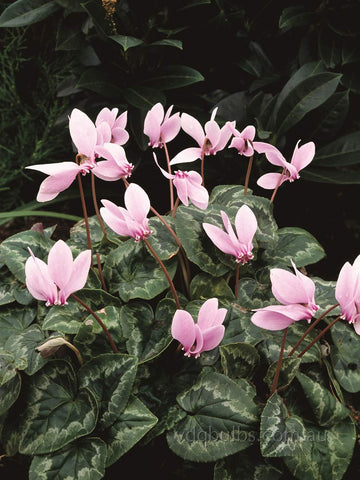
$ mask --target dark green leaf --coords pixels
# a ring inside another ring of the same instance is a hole
[[[223,345],[241,342],[247,343],[252,345],[256,345],[267,337],[266,331],[254,325],[250,320],[253,312],[249,312],[241,306],[233,303],[230,307],[224,321],[225,333],[222,343]]]
[[[321,134],[325,136],[335,132],[341,128],[348,114],[349,106],[349,90],[344,90],[346,91],[334,93],[323,105],[318,108],[317,113],[318,122],[316,127],[310,137],[316,138],[317,135]]]
[[[292,382],[296,375],[298,370],[301,363],[301,359],[294,357],[285,357],[282,361],[280,373],[277,386],[277,389],[287,386]],[[266,375],[264,379],[267,384],[270,390],[271,389],[277,366],[277,361],[272,363],[269,367]]]
[[[205,273],[200,273],[193,278],[190,285],[190,290],[191,296],[194,300],[196,298],[207,299],[215,297],[221,299],[227,299],[231,300],[234,299],[234,294],[226,281],[222,278],[215,278]]]
[[[177,397],[177,401],[180,406],[187,414],[167,435],[167,440],[170,448],[178,455],[187,460],[194,461],[213,461],[226,456],[245,449],[255,441],[255,431],[258,420],[258,410],[253,400],[255,392],[252,386],[244,379],[233,381],[223,375],[216,373],[209,373],[203,375],[195,385]]]
[[[253,375],[255,369],[260,362],[260,357],[255,347],[246,343],[235,343],[233,344],[228,344],[220,346],[221,365],[224,371],[225,375],[231,378],[246,378],[250,379]]]
[[[245,91],[240,91],[227,96],[221,100],[215,105],[218,107],[217,115],[227,121],[231,121],[235,120],[239,124],[243,124],[246,120],[247,116],[246,112],[246,108],[249,101],[249,94]]]
[[[14,403],[17,399],[20,393],[21,387],[21,377],[18,372],[16,375],[4,384],[0,386],[0,415],[3,415]]]
[[[11,336],[15,336],[22,333],[34,320],[36,316],[36,310],[26,307],[27,308],[15,307],[9,307],[0,311],[0,346],[4,346],[6,342]]]
[[[125,53],[128,49],[130,49],[136,47],[143,44],[142,40],[131,36],[121,35],[113,35],[109,37],[117,43],[121,45]]]
[[[179,247],[174,238],[158,217],[154,217],[149,220],[149,228],[152,232],[148,239],[149,243],[156,252],[161,260],[167,260],[173,257],[178,253]],[[166,216],[165,220],[171,228],[174,226],[174,220],[168,216]]]
[[[359,341],[359,337],[354,330],[352,326],[347,325],[343,322],[338,322],[330,329],[334,345],[331,349],[331,359],[335,375],[341,386],[347,391],[352,393],[356,393],[360,391],[360,352],[358,347]]]
[[[97,68],[90,68],[85,70],[79,79],[76,88],[86,89],[92,91],[101,95],[107,98],[116,99],[121,99],[123,95],[123,90],[113,83],[112,80],[104,71]]]
[[[46,362],[36,350],[36,348],[42,344],[44,340],[44,334],[38,325],[31,325],[20,333],[20,332],[9,337],[5,345],[5,349],[12,352],[17,358],[26,360],[27,364],[25,371],[28,375],[32,375],[44,366]]]
[[[305,9],[302,5],[293,6],[287,7],[282,11],[279,21],[279,28],[284,29],[288,28],[289,29],[300,26],[309,25],[313,20],[314,14],[305,10]]]
[[[318,166],[335,167],[360,163],[360,132],[353,132],[337,139],[329,143],[317,151],[314,161],[314,165]]]
[[[59,9],[59,5],[53,0],[48,1],[40,0],[17,0],[11,4],[4,10],[0,16],[0,27],[20,27],[36,23],[46,18]]]
[[[310,168],[312,169],[307,169],[302,173],[302,177],[306,179],[306,180],[325,183],[344,184],[360,184],[360,172],[352,170],[345,171],[334,168]]]
[[[342,51],[341,38],[326,29],[322,29],[318,37],[318,48],[320,56],[326,67],[333,69],[342,62]]]
[[[183,65],[167,65],[157,71],[157,76],[149,79],[144,82],[147,86],[157,88],[161,90],[168,90],[175,89],[187,86],[204,80],[204,77],[196,70],[190,67]]]
[[[183,49],[182,42],[181,40],[167,38],[153,42],[147,46],[167,46],[177,48],[181,50]]]
[[[258,455],[259,458],[254,458],[253,453],[247,450],[226,458],[217,462],[215,465],[213,480],[238,480],[242,479],[251,480],[279,480],[283,473],[269,464],[263,463],[263,459]]]
[[[360,75],[358,70],[359,68],[359,63],[356,63],[356,66],[352,65],[349,65],[348,68],[346,67],[341,80],[341,84],[345,87],[349,89],[353,92],[358,95],[360,94]]]
[[[27,362],[26,358],[22,358],[14,355],[10,352],[2,349],[0,351],[0,388],[8,382],[13,380],[16,376],[18,370],[24,370],[27,366]]]
[[[335,305],[337,302],[335,298],[335,291],[336,281],[326,281],[320,278],[316,277],[311,277],[315,285],[315,296],[316,304],[320,307],[314,315],[317,319],[321,315],[327,310],[331,307]],[[336,316],[341,313],[340,306],[331,311],[330,316]]]
[[[160,90],[146,86],[134,86],[130,88],[127,88],[122,92],[125,100],[131,105],[137,108],[148,110],[152,108],[156,103],[166,104],[166,98],[164,94]]]

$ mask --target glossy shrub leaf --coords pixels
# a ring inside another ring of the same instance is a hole
[[[153,77],[146,81],[146,85],[150,87],[157,88],[161,90],[169,90],[187,86],[204,80],[204,77],[196,70],[190,67],[183,65],[167,65],[157,71],[157,76]]]
[[[30,247],[34,255],[42,260],[47,261],[47,257],[50,249],[53,246],[54,242],[44,235],[39,232],[30,230],[28,231],[18,233],[10,237],[3,241],[0,247],[0,253],[5,263],[14,276],[23,283],[25,283],[25,264],[30,255],[28,247]]]
[[[44,454],[54,452],[75,440],[92,432],[95,427],[97,418],[97,403],[92,393],[87,388],[78,390],[76,376],[71,366],[67,362],[56,360],[51,362],[35,375],[31,377],[25,396],[26,407],[22,416],[22,432],[19,451],[25,455]]]
[[[275,392],[268,400],[261,416],[260,437],[260,446],[263,457],[284,457],[297,455],[308,448],[308,444],[306,440],[306,431],[302,419],[294,415],[289,416],[288,412],[282,398]]]
[[[356,393],[360,391],[360,352],[358,348],[359,342],[359,338],[352,326],[346,325],[345,322],[340,321],[331,327],[331,334],[334,345],[331,349],[331,360],[334,372],[337,379],[341,386],[347,391],[352,393]]]
[[[177,307],[172,299],[163,299],[158,303],[155,314],[149,304],[140,302],[136,302],[128,304],[122,307],[120,315],[120,322],[123,334],[126,339],[126,346],[128,353],[137,357],[140,363],[151,360],[160,354],[172,341],[171,330],[171,323]]]
[[[111,425],[116,421],[126,405],[130,396],[137,369],[137,358],[132,356],[112,353],[114,354],[102,354],[89,361],[79,370],[78,374],[79,384],[80,388],[87,388],[93,393],[99,406],[99,413],[98,428],[103,430]]]
[[[143,41],[140,39],[135,37],[124,35],[113,35],[109,37],[121,46],[125,52],[130,49],[138,46],[143,44]]]
[[[287,7],[282,11],[279,21],[279,29],[288,29],[296,27],[310,24],[313,20],[314,14],[305,10],[305,9],[302,5]]]
[[[14,404],[18,397],[20,393],[21,387],[21,377],[18,372],[13,378],[2,385],[0,385],[0,415],[2,415]]]
[[[132,86],[134,87],[124,89],[122,93],[123,93],[124,99],[131,105],[137,108],[148,110],[157,103],[166,104],[166,98],[164,94],[158,89],[147,86]]]
[[[90,437],[91,438],[80,439],[49,455],[43,455],[34,457],[30,466],[29,476],[29,480],[56,480],[69,478],[80,480],[100,480],[105,474],[106,449],[106,445],[100,438]]]
[[[341,92],[337,92],[330,97],[325,103],[318,108],[317,113],[318,122],[316,127],[311,136],[311,138],[316,138],[319,134],[325,136],[326,136],[339,130],[343,125],[347,117],[349,109],[349,89]]]
[[[177,210],[176,219],[176,232],[183,246],[189,260],[199,266],[201,270],[213,276],[218,277],[228,272],[230,268],[219,261],[217,254],[217,249],[206,234],[201,224],[205,221],[205,212],[193,206],[186,207],[181,205]]]
[[[111,252],[107,257],[105,261],[103,272],[104,277],[107,282],[110,294],[118,294],[123,301],[126,302],[135,298],[149,299],[153,298],[164,291],[169,285],[163,271],[156,261],[147,250],[143,242],[137,243],[130,239]],[[164,263],[172,279],[175,274],[177,265],[177,260],[173,258]]]
[[[360,184],[360,176],[358,171],[353,169],[345,170],[334,168],[330,168],[312,168],[305,171],[302,176],[307,180],[317,182],[323,183],[344,184]]]
[[[194,461],[213,461],[245,449],[255,441],[254,431],[256,431],[258,419],[258,410],[253,400],[255,392],[252,386],[244,379],[239,379],[236,383],[223,375],[216,373],[209,373],[203,375],[196,384],[186,391],[178,395],[177,399],[178,405],[188,414],[167,435],[168,445],[176,454],[187,460]]]
[[[234,299],[234,294],[225,279],[212,277],[211,275],[204,273],[200,273],[193,278],[190,285],[191,298],[199,298],[206,299],[214,297],[222,299],[227,299],[231,300]]]
[[[246,343],[236,343],[223,345],[219,348],[221,359],[221,364],[225,375],[231,378],[246,378],[250,379],[253,375],[255,369],[260,362],[260,357],[255,347]]]
[[[117,420],[105,433],[105,440],[107,444],[107,453],[106,466],[110,466],[114,463],[144,437],[149,430],[157,423],[157,417],[153,415],[149,409],[136,397],[131,397],[128,404]]]
[[[59,5],[53,0],[48,1],[40,0],[17,0],[11,4],[4,10],[0,16],[0,27],[20,27],[30,25],[38,22],[48,17],[59,9]]]
[[[25,359],[27,364],[25,371],[28,375],[32,375],[44,366],[47,360],[42,358],[40,354],[35,349],[42,344],[44,340],[44,334],[39,325],[31,325],[20,333],[15,334],[8,338],[4,348],[9,351],[13,352],[17,359]]]
[[[298,268],[304,266],[315,263],[322,259],[325,255],[323,248],[311,234],[305,230],[295,227],[285,227],[278,230],[278,243],[272,248],[266,249],[263,255],[263,260],[272,266],[277,266],[281,267],[286,265],[291,266],[291,259]]]
[[[176,242],[174,238],[170,233],[163,223],[157,218],[154,217],[149,220],[149,228],[152,232],[148,239],[149,243],[156,252],[161,260],[167,260],[171,258],[177,254],[179,247]],[[174,223],[172,219],[167,216],[165,219],[172,229]]]
[[[356,164],[360,162],[360,132],[353,132],[337,139],[318,150],[314,162],[314,166],[329,167],[333,167]]]
[[[341,38],[325,28],[322,28],[318,36],[318,50],[321,58],[326,67],[332,69],[341,63],[342,59],[342,51]]]
[[[301,359],[297,358],[296,355],[293,357],[287,357],[283,358],[280,371],[277,387],[277,389],[287,386],[291,383],[296,376],[298,370],[301,363]],[[271,364],[268,369],[264,380],[267,385],[271,389],[277,366],[277,361]]]
[[[289,457],[283,459],[290,472],[299,480],[335,480],[343,478],[352,458],[356,436],[355,427],[351,419],[349,418],[329,428],[321,428],[309,422],[305,422],[306,432],[306,436],[309,447],[305,452]]]
[[[181,50],[183,49],[182,42],[181,40],[174,39],[168,38],[164,38],[164,39],[153,42],[148,46],[167,46],[180,49]]]
[[[87,68],[82,74],[78,81],[76,88],[89,90],[93,92],[97,93],[107,98],[117,99],[121,99],[123,93],[122,89],[117,86],[113,81],[104,71],[97,68]]]
[[[213,480],[237,480],[241,479],[252,480],[279,480],[282,475],[281,471],[269,464],[264,463],[264,459],[261,458],[259,454],[255,457],[253,450],[250,454],[249,450],[241,452],[221,460],[215,464]]]

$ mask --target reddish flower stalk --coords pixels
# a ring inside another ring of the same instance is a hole
[[[279,377],[281,369],[282,362],[285,345],[288,330],[288,326],[284,331],[279,357],[272,385],[271,390],[271,395],[276,391]]]
[[[335,323],[341,319],[341,315],[334,320],[321,332],[319,334],[298,356],[298,358],[301,358],[317,341],[332,327]]]

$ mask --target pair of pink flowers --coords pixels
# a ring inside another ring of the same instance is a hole
[[[272,292],[274,296],[282,305],[273,305],[258,309],[251,319],[252,323],[264,329],[271,330],[281,330],[286,328],[294,322],[301,320],[308,320],[309,322],[319,307],[315,304],[315,284],[310,278],[304,275],[298,270],[292,261],[295,274],[283,269],[275,268],[270,270],[270,276],[272,287]]]
[[[39,258],[36,258],[29,247],[30,256],[27,260],[25,266],[26,285],[29,291],[34,298],[46,302],[46,306],[55,305],[65,305],[69,296],[76,291],[82,289],[86,282],[91,262],[91,251],[87,250],[79,254],[77,258],[73,261],[72,252],[65,242],[59,239],[49,251],[47,264]]]
[[[105,108],[100,111],[94,124],[87,115],[78,109],[74,109],[69,118],[69,128],[71,137],[78,151],[78,163],[72,162],[66,162],[29,166],[25,168],[39,171],[49,176],[41,183],[37,198],[38,202],[50,201],[70,186],[78,174],[84,175],[91,171],[99,178],[109,181],[115,181],[122,177],[127,177],[131,174],[133,167],[127,160],[122,144],[126,143],[129,137],[125,129],[127,120],[127,111],[117,117],[118,109],[111,109]],[[95,161],[100,156],[107,160],[100,162]]]

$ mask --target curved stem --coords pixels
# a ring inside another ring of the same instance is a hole
[[[282,340],[280,352],[274,377],[271,389],[271,395],[276,391],[279,377],[281,369],[282,362],[285,345],[288,329],[287,327],[284,331],[283,339]]]
[[[253,162],[253,154],[249,159],[248,166],[246,174],[244,190],[244,195],[247,195],[247,193],[249,181],[251,171]]]
[[[280,185],[282,180],[285,173],[286,168],[284,167],[281,174],[278,182],[275,188],[271,197],[270,202],[273,203],[275,196]]]
[[[97,263],[100,279],[102,286],[103,289],[106,293],[107,291],[107,290],[103,275],[102,270],[102,268],[100,259],[100,255],[97,251],[96,255]]]
[[[172,211],[172,217],[174,218],[176,214],[177,209],[179,205],[180,200],[179,197],[177,197],[174,207]]]
[[[178,309],[181,309],[177,293],[176,292],[174,285],[170,276],[164,264],[146,239],[144,238],[143,240],[147,247],[150,251],[159,264],[163,271],[168,281],[171,290],[173,294],[176,305]]]
[[[160,137],[162,144],[163,144],[166,158],[168,170],[168,172],[171,176],[172,173],[171,170],[169,154],[168,151],[167,146],[162,136]],[[174,206],[174,199],[173,184],[173,180],[171,179],[169,179],[170,199],[170,210],[173,210]]]
[[[338,321],[340,320],[341,316],[341,315],[334,320],[321,332],[319,334],[298,356],[298,358],[302,357],[323,335]]]
[[[118,353],[118,350],[110,334],[105,325],[96,313],[84,302],[78,297],[76,295],[72,294],[71,293],[71,297],[72,297],[86,309],[95,319],[99,324],[103,330],[107,337],[114,353]]]
[[[106,231],[103,223],[101,218],[97,202],[95,184],[95,176],[92,171],[91,174],[91,183],[92,195],[93,203],[97,218],[101,229],[105,237],[107,236],[107,232]]]
[[[240,263],[238,263],[236,264],[235,281],[235,290],[234,295],[235,293],[235,299],[238,300],[238,296],[239,280],[239,275]]]
[[[201,172],[202,182],[202,186],[205,186],[204,177],[204,163],[205,151],[208,140],[206,137],[205,137],[201,152]]]
[[[87,211],[84,194],[81,177],[81,173],[77,174],[79,188],[84,218],[86,229],[87,240],[88,250],[92,250],[91,240],[90,233],[88,217]],[[93,263],[91,258],[91,267],[93,267]]]
[[[289,357],[292,356],[298,347],[307,336],[320,321],[332,310],[338,306],[339,306],[339,302],[328,309],[317,319],[313,322],[302,336],[295,345],[288,355]]]

